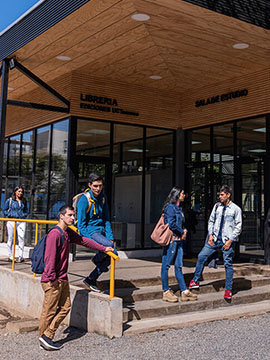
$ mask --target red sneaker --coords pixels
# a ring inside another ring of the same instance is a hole
[[[224,295],[224,299],[231,299],[232,297],[232,292],[230,290],[226,289],[225,290]]]
[[[191,280],[189,284],[189,289],[194,289],[199,288],[199,283],[198,283],[193,280]]]

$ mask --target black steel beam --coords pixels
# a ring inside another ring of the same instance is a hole
[[[16,100],[7,100],[7,104],[10,105],[15,106],[28,108],[35,109],[51,111],[66,113],[69,113],[69,108],[60,107],[56,106],[41,104],[29,102],[20,101]]]
[[[5,135],[6,115],[7,101],[8,85],[9,65],[9,61],[6,59],[2,61],[2,68],[1,66],[2,72],[1,84],[0,105],[0,203],[1,205],[2,187],[3,164],[4,146]]]
[[[21,64],[15,59],[14,58],[10,60],[10,67],[14,62],[14,67],[22,73],[29,78],[34,82],[41,87],[51,95],[61,102],[69,108],[70,104],[70,102],[66,99],[64,97],[51,87],[25,67]]]

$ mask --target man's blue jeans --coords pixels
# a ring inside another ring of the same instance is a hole
[[[99,252],[94,256],[93,260],[96,264],[96,268],[90,273],[88,277],[93,280],[95,280],[105,271],[107,271],[107,269],[110,264],[110,256],[106,254],[103,252]],[[95,233],[91,235],[91,239],[98,243],[103,245],[106,247],[113,247],[115,251],[113,251],[117,256],[117,252],[112,241],[106,238],[104,234],[100,233]]]
[[[196,265],[195,273],[193,279],[196,282],[198,282],[200,278],[203,271],[204,265],[208,258],[217,250],[222,252],[223,256],[225,271],[225,277],[226,275],[225,284],[225,289],[232,290],[233,276],[233,263],[234,245],[234,241],[231,246],[227,251],[222,248],[224,244],[223,243],[221,239],[220,239],[215,242],[213,246],[210,246],[208,242],[206,243],[201,251],[198,256],[198,259]]]
[[[162,263],[161,272],[162,287],[163,291],[169,290],[168,277],[168,271],[172,263],[174,263],[175,272],[175,276],[178,282],[181,292],[187,289],[185,282],[184,277],[182,270],[183,262],[183,245],[182,241],[173,241],[167,246],[163,247]]]

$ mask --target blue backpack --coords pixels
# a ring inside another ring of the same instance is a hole
[[[33,273],[42,274],[44,271],[45,266],[44,262],[44,258],[46,245],[46,240],[48,235],[50,231],[54,229],[58,229],[60,231],[61,235],[61,248],[64,242],[64,235],[63,231],[59,226],[55,226],[46,234],[40,239],[38,241],[34,248],[33,253],[31,258],[32,262],[32,271]]]

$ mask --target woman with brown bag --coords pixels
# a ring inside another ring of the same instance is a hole
[[[162,212],[164,215],[164,223],[169,225],[169,227],[173,234],[172,238],[169,244],[163,248],[161,275],[163,294],[162,301],[177,302],[178,298],[169,287],[168,280],[168,271],[172,263],[174,264],[175,272],[175,276],[179,285],[181,293],[181,301],[192,301],[197,300],[197,296],[187,289],[182,270],[183,262],[183,244],[182,240],[186,239],[187,230],[184,227],[184,217],[182,209],[179,205],[185,200],[185,194],[183,189],[176,187],[173,187],[168,196],[163,207]]]

